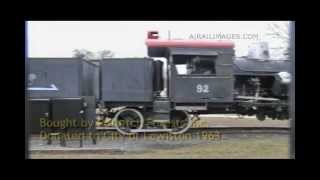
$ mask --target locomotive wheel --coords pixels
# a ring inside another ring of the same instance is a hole
[[[191,127],[193,123],[192,119],[189,114],[185,111],[172,111],[170,115],[170,126],[172,130],[170,133],[173,134],[181,134],[185,132]]]
[[[116,130],[123,135],[129,135],[136,134],[129,131],[132,129],[142,129],[144,124],[144,118],[142,114],[138,110],[130,108],[126,108],[117,112],[114,118]]]

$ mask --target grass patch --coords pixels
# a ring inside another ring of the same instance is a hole
[[[276,138],[272,137],[267,138],[245,138],[228,140],[224,140],[220,142],[211,143],[196,145],[189,147],[185,147],[167,150],[152,150],[142,155],[146,157],[159,158],[228,158],[226,159],[233,158],[289,158],[289,143],[287,137],[278,137]]]
[[[271,158],[277,158],[284,159],[289,158],[289,143],[288,136],[275,136],[267,137],[263,136],[261,137],[251,137],[234,139],[229,139],[220,141],[203,143],[186,147],[181,147],[169,149],[150,149],[146,151],[133,152],[129,152],[122,154],[103,154],[105,153],[97,154],[98,153],[92,154],[51,154],[31,154],[31,158],[68,158],[75,159],[79,158],[84,159],[90,158],[88,159],[125,159],[129,158],[138,159],[163,159],[163,158],[167,159],[171,158],[178,159],[182,158],[185,159],[193,158],[208,159],[212,159],[221,158],[225,159],[260,158],[264,159]]]

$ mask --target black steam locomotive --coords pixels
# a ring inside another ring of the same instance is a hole
[[[234,113],[244,115],[256,115],[259,120],[263,120],[267,117],[274,119],[288,119],[288,100],[291,77],[290,72],[290,61],[275,61],[269,60],[261,61],[244,57],[240,58],[234,58],[234,46],[233,42],[186,40],[158,40],[156,32],[149,32],[146,42],[149,58],[115,58],[92,61],[81,60],[72,58],[29,58],[30,66],[28,90],[29,94],[31,117],[31,131],[35,133],[40,132],[39,119],[43,118],[53,121],[57,121],[67,118],[82,119],[95,121],[96,116],[112,119],[117,130],[121,133],[127,135],[142,132],[168,132],[174,134],[184,133],[190,128],[193,122],[201,114]],[[156,58],[166,58],[165,62]]]

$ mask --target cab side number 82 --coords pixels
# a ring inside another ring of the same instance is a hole
[[[209,87],[209,85],[207,84],[198,84],[196,87],[197,94],[198,93],[209,93],[210,92]]]

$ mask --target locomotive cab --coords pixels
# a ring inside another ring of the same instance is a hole
[[[186,110],[190,111],[207,110],[210,105],[222,103],[222,104],[231,103],[233,100],[233,86],[234,82],[233,69],[234,44],[232,42],[222,41],[213,41],[183,40],[169,40],[147,39],[146,43],[148,47],[148,55],[152,57],[164,57],[168,60],[167,67],[167,81],[168,97],[173,104],[173,108],[177,110]]]
[[[180,104],[197,103],[204,105],[208,103],[231,102],[233,99],[232,95],[233,83],[232,58],[231,54],[227,57],[222,57],[225,55],[223,51],[219,51],[212,49],[170,48],[169,67],[169,98],[178,105]]]

